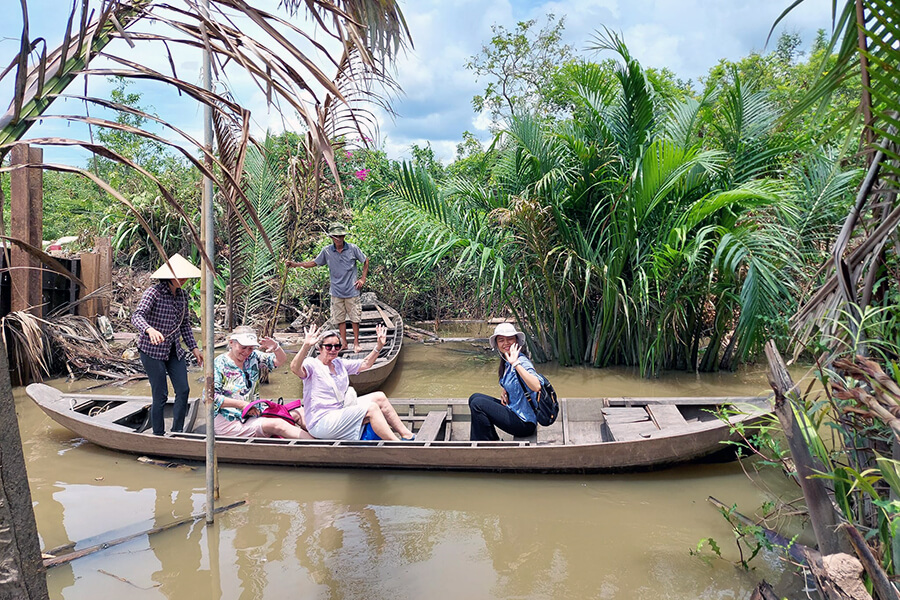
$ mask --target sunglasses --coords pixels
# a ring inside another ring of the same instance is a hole
[[[322,344],[321,347],[325,349],[332,350],[339,349],[341,348],[341,344]]]

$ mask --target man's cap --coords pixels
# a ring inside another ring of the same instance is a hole
[[[328,228],[328,236],[347,236],[348,232],[344,224],[339,222],[332,222]]]

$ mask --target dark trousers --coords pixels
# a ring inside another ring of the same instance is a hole
[[[164,435],[165,431],[164,422],[164,409],[168,396],[167,374],[171,379],[175,397],[173,411],[173,422],[172,431],[179,432],[183,430],[187,407],[187,400],[190,392],[185,358],[178,359],[173,345],[168,359],[164,361],[152,358],[139,351],[139,355],[150,382],[152,398],[151,417],[152,432],[156,435]]]
[[[470,441],[496,441],[500,439],[494,426],[514,436],[527,437],[533,434],[536,428],[535,424],[523,420],[507,406],[503,405],[499,399],[481,393],[477,393],[470,396],[468,402],[471,413]]]

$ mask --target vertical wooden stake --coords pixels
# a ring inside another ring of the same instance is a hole
[[[20,239],[37,248],[42,248],[42,226],[43,218],[42,195],[42,168],[28,168],[11,171],[10,228],[11,236]],[[39,261],[15,246],[11,250],[10,272],[12,292],[11,299],[11,311],[28,311],[36,316],[42,316],[42,274]],[[11,152],[11,164],[42,163],[42,149],[31,149],[26,145],[17,145]]]
[[[20,598],[24,600],[45,600],[49,598],[32,501],[31,497],[9,373],[6,347],[0,337],[0,458],[0,544],[0,561],[3,579],[0,583],[0,598]]]

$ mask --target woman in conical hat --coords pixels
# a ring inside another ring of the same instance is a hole
[[[175,254],[150,276],[156,283],[145,291],[131,318],[131,322],[140,332],[137,344],[141,361],[147,373],[152,392],[151,421],[153,433],[157,435],[165,435],[163,411],[168,395],[167,375],[171,380],[175,396],[172,430],[176,432],[183,430],[189,392],[189,385],[187,376],[186,351],[181,344],[182,340],[201,366],[204,359],[194,338],[190,323],[187,293],[181,288],[188,279],[200,277],[200,270],[179,254]]]

